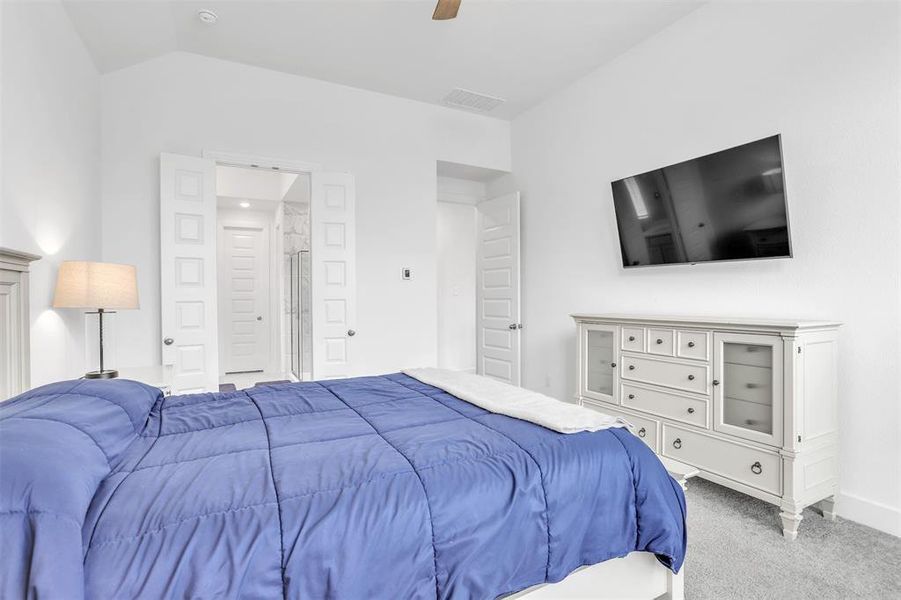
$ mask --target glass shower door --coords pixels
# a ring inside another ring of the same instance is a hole
[[[310,275],[311,263],[309,250],[302,250],[291,255],[289,269],[289,311],[290,341],[290,366],[292,374],[300,381],[310,380],[312,361],[311,349],[310,290]]]

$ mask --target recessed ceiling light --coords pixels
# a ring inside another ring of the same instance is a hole
[[[246,201],[243,201],[239,203],[239,206],[242,208],[248,208],[250,207],[250,203]]]
[[[197,15],[200,21],[206,24],[214,24],[219,19],[216,13],[210,10],[205,9],[198,11]]]

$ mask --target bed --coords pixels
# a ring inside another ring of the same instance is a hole
[[[258,387],[240,392],[164,397],[154,388],[126,380],[61,382],[36,389],[0,405],[0,535],[4,545],[0,568],[0,597],[86,598],[429,598],[564,597],[571,594],[620,595],[624,586],[637,593],[681,595],[680,571],[685,554],[685,503],[682,491],[651,451],[624,427],[564,435],[532,423],[489,412],[401,373],[384,376]]]

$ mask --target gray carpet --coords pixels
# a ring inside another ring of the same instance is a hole
[[[686,600],[802,600],[901,599],[901,539],[840,518],[833,522],[826,521],[816,509],[805,509],[798,538],[794,543],[783,540],[777,507],[703,480],[691,479],[688,488],[688,550],[686,564]]]

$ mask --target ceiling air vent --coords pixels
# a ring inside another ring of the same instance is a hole
[[[456,88],[443,98],[443,103],[449,106],[479,112],[489,112],[506,101],[503,99],[458,88]]]

